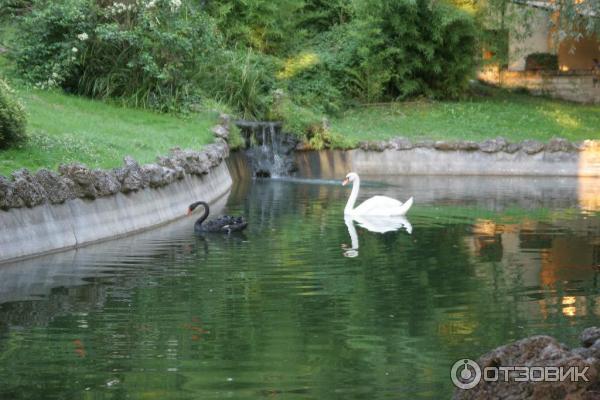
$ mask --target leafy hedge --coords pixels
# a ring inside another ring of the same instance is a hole
[[[21,18],[21,31],[16,58],[23,76],[40,87],[58,86],[68,91],[97,98],[116,98],[127,104],[167,111],[192,110],[204,101],[219,101],[246,118],[283,118],[296,129],[313,132],[325,114],[333,114],[353,104],[396,100],[417,96],[456,98],[462,94],[473,71],[475,62],[477,29],[472,17],[447,3],[415,0],[249,0],[242,2],[230,0],[123,0],[119,3],[107,0],[33,0],[32,11]],[[283,93],[283,100],[278,101],[275,93]]]
[[[25,130],[26,124],[26,117],[24,109],[20,102],[16,98],[14,92],[4,80],[0,79],[0,148],[4,149],[22,142],[26,136]]]

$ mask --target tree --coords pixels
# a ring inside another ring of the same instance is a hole
[[[204,3],[204,9],[218,21],[218,25],[229,43],[234,46],[247,46],[264,53],[273,54],[288,50],[292,43],[302,38],[302,33],[297,31],[298,14],[301,14],[304,4],[304,0],[281,0],[277,1],[263,0],[232,1],[228,0],[213,0]]]

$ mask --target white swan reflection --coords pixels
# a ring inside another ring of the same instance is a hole
[[[359,226],[376,233],[384,233],[398,230],[404,228],[408,234],[412,234],[412,226],[406,217],[402,216],[385,217],[379,216],[369,216],[345,215],[344,219],[351,241],[350,248],[346,245],[342,245],[345,257],[353,258],[358,256],[359,242],[357,232],[353,222],[357,222]]]

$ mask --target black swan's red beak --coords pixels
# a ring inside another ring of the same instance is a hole
[[[190,216],[192,213],[192,211],[189,207],[186,214],[188,216]]]

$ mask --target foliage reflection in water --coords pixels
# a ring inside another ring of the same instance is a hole
[[[528,335],[546,333],[573,345],[581,328],[597,323],[600,312],[599,267],[600,263],[600,217],[594,212],[580,210],[574,181],[506,181],[487,178],[486,183],[469,181],[458,191],[443,190],[461,183],[454,178],[401,180],[388,185],[363,185],[363,197],[381,193],[400,198],[408,192],[415,196],[416,204],[398,230],[376,234],[343,218],[343,208],[349,192],[338,184],[257,180],[246,192],[231,195],[226,212],[246,216],[251,223],[243,235],[195,237],[191,218],[138,236],[0,267],[0,399],[71,398],[216,399],[225,398],[371,399],[390,398],[448,398],[452,389],[448,373],[456,358],[477,356],[494,347]],[[343,257],[354,249],[354,257]]]

